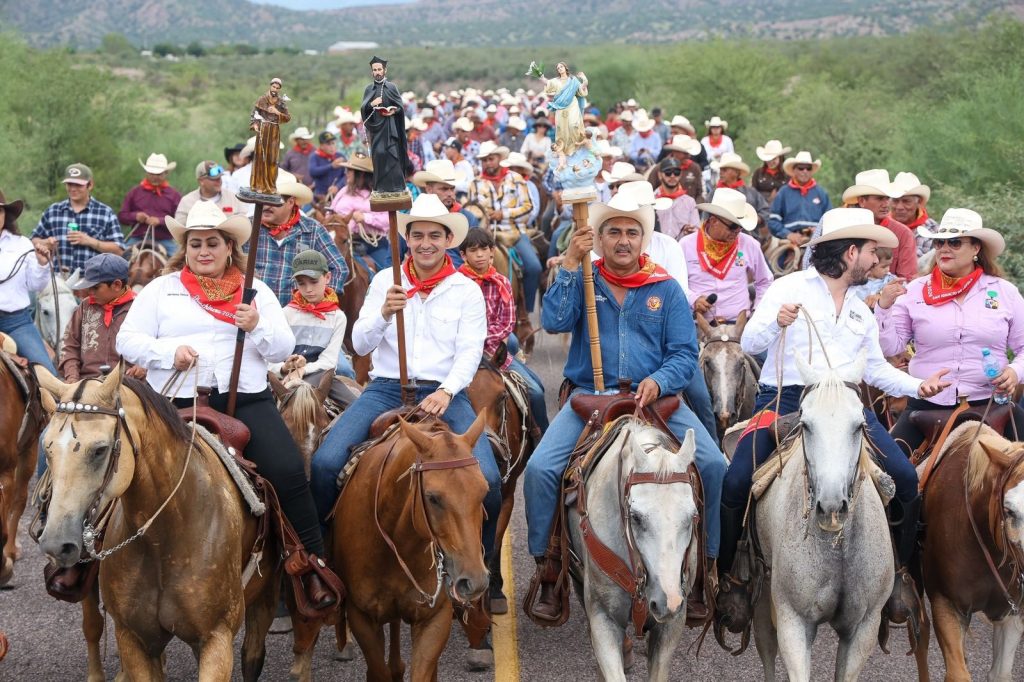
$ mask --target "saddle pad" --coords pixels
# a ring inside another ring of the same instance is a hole
[[[605,425],[604,429],[596,439],[591,439],[577,446],[570,458],[570,462],[563,476],[562,485],[565,493],[563,497],[566,507],[575,507],[577,483],[581,479],[586,480],[593,469],[603,456],[608,452],[628,420],[632,419],[632,415],[625,415]]]
[[[528,388],[525,379],[515,371],[506,371],[500,373],[507,392],[512,398],[520,412],[520,414],[525,415],[529,413],[528,392]]]
[[[194,425],[196,433],[218,456],[242,495],[254,516],[262,516],[266,510],[266,506],[253,486],[249,476],[244,473],[235,460],[235,456],[229,453],[221,441],[204,427],[198,423]]]

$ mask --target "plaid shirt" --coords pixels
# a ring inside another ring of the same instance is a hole
[[[348,267],[326,229],[319,223],[313,219],[303,215],[298,222],[285,234],[280,242],[272,237],[266,228],[260,230],[255,267],[256,277],[264,282],[278,297],[283,307],[291,300],[294,285],[292,278],[292,260],[299,253],[305,250],[312,249],[321,253],[326,257],[331,274],[331,285],[340,296],[348,276]],[[248,242],[243,249],[248,253]]]
[[[501,210],[502,218],[496,229],[509,229],[513,227],[526,227],[533,206],[526,182],[521,175],[510,170],[497,188],[488,180],[481,178],[474,179],[470,185],[468,203],[479,205],[487,211]]]
[[[485,302],[487,321],[487,334],[483,349],[485,356],[492,357],[500,342],[505,341],[515,328],[516,318],[516,310],[510,280],[499,273],[496,276],[498,284],[487,280],[478,282],[481,288]],[[501,369],[506,369],[513,362],[510,354]],[[505,299],[501,294],[505,290]]]
[[[85,261],[101,252],[82,245],[72,245],[67,239],[69,223],[76,222],[79,231],[104,242],[113,242],[123,249],[125,244],[120,224],[116,215],[110,207],[91,197],[83,212],[75,213],[68,199],[55,203],[47,208],[31,235],[32,238],[46,238],[55,237],[58,242],[58,266],[69,273],[77,269],[83,271]]]

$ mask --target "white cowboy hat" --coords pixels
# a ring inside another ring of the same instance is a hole
[[[139,163],[147,173],[156,174],[162,174],[173,170],[176,166],[176,162],[168,162],[166,156],[162,154],[151,153],[145,162],[139,159]]]
[[[744,194],[736,190],[725,187],[718,187],[714,192],[711,203],[696,204],[697,209],[739,225],[748,232],[756,228],[758,221],[758,216],[754,208],[747,202]]]
[[[600,139],[595,142],[594,151],[595,155],[599,157],[608,157],[617,158],[623,155],[621,148],[613,146],[605,139]]]
[[[874,215],[870,210],[861,208],[836,208],[828,211],[822,216],[822,232],[820,236],[807,243],[809,247],[823,242],[844,239],[865,239],[875,241],[880,247],[897,248],[898,240],[895,234],[887,228],[874,224]]]
[[[899,172],[894,178],[892,184],[901,191],[903,196],[917,196],[921,198],[922,203],[926,203],[930,198],[930,187],[921,183],[919,179],[915,174],[908,172]]]
[[[782,165],[784,171],[788,176],[793,174],[792,168],[794,165],[809,164],[812,166],[812,174],[816,172],[820,169],[821,165],[820,159],[813,160],[809,152],[801,149],[796,155],[785,160]]]
[[[625,102],[625,106],[634,108],[638,107],[638,104],[636,100],[632,98],[630,98]]]
[[[721,119],[718,115],[714,115],[710,120],[706,120],[705,123],[706,128],[717,127],[721,127],[724,133],[728,128],[728,122]]]
[[[630,175],[636,175],[637,173],[634,165],[627,162],[615,162],[612,167],[611,171],[601,171],[602,176],[607,183],[612,184],[628,180]]]
[[[420,118],[417,117],[412,119],[406,118],[406,130],[412,130],[423,131],[427,130],[429,126]]]
[[[711,164],[712,169],[719,170],[723,168],[733,168],[740,171],[741,176],[745,176],[750,173],[750,169],[748,165],[742,161],[742,159],[738,154],[731,152],[724,152],[721,157],[720,161],[712,161]]]
[[[653,185],[647,180],[625,182],[620,185],[617,196],[624,193],[633,197],[637,204],[644,206],[652,206],[656,211],[661,210],[665,210],[671,207],[673,203],[672,199],[665,197],[655,197],[655,193]]]
[[[439,159],[428,162],[423,170],[415,173],[412,178],[412,182],[417,186],[422,188],[428,183],[441,183],[454,187],[456,183],[464,179],[464,172],[456,170],[454,165],[450,160],[444,159]]]
[[[295,175],[282,169],[278,169],[276,184],[276,190],[279,195],[286,197],[294,197],[300,206],[307,204],[313,201],[313,194],[311,189],[306,185],[298,181]]]
[[[199,200],[195,203],[188,213],[185,224],[179,222],[172,216],[165,217],[165,223],[173,238],[183,244],[188,231],[198,229],[215,229],[225,233],[233,241],[240,246],[247,242],[251,234],[252,224],[247,216],[239,215],[232,215],[229,219],[214,201]]]
[[[518,152],[510,152],[507,158],[501,161],[500,162],[500,166],[507,168],[516,168],[526,170],[528,174],[532,175],[534,168],[523,154]]]
[[[359,122],[359,117],[354,113],[345,109],[338,110],[337,107],[335,111],[337,116],[335,123],[339,126],[347,123],[358,124]]]
[[[496,113],[497,109],[496,105],[492,104],[490,104],[485,108],[486,113]]]
[[[397,213],[398,230],[404,240],[407,236],[407,232],[409,224],[420,221],[431,222],[447,227],[453,235],[452,248],[459,246],[465,238],[469,228],[467,218],[460,212],[452,213],[444,206],[439,197],[433,194],[420,194],[415,200],[409,213]]]
[[[255,150],[256,136],[251,136],[253,137],[248,138],[244,147],[240,152],[241,156],[245,157],[253,155]],[[279,150],[283,150],[285,145],[281,142],[279,142]]]
[[[917,228],[917,233],[927,239],[937,239],[942,240],[966,237],[970,237],[978,240],[987,248],[987,252],[990,257],[998,257],[1005,249],[1005,240],[1000,233],[992,229],[983,227],[983,222],[981,216],[973,210],[962,208],[950,208],[944,214],[937,229],[933,232],[928,230],[922,226]]]
[[[290,140],[294,140],[298,139],[305,140],[312,140],[314,136],[306,127],[302,126],[296,129],[289,137]]]
[[[457,119],[453,125],[453,130],[457,131],[460,130],[466,132],[470,132],[474,129],[475,125],[472,120],[464,116]]]
[[[635,219],[643,229],[643,238],[640,252],[645,252],[649,246],[654,229],[655,219],[655,212],[652,205],[641,205],[637,200],[635,195],[631,193],[624,194],[620,192],[613,197],[607,204],[599,203],[592,204],[590,208],[589,223],[594,226],[595,234],[599,231],[601,226],[610,219],[617,217],[625,217]],[[600,239],[595,238],[594,245],[594,251],[599,257],[603,257]]]
[[[656,122],[644,113],[638,113],[638,114],[634,123],[634,128],[641,133],[647,132],[653,129],[656,124]]]
[[[510,116],[507,123],[507,127],[515,129],[521,132],[525,131],[527,124],[521,117],[517,116]]]
[[[857,197],[874,195],[895,198],[902,196],[902,191],[890,182],[888,170],[882,169],[873,169],[856,173],[855,184],[847,188],[842,194],[842,202],[853,202]]]
[[[669,128],[682,128],[690,131],[690,135],[695,135],[696,131],[692,124],[685,116],[679,115],[674,115],[669,124]]]
[[[507,157],[510,151],[507,147],[497,145],[494,141],[484,141],[480,146],[476,158],[481,159],[494,154],[500,155],[503,158]]]
[[[756,147],[756,154],[759,159],[764,162],[768,162],[791,151],[791,147],[783,147],[779,140],[771,139],[763,146]]]
[[[619,118],[620,121],[632,123],[634,119],[634,115],[632,111],[627,110],[620,113]]]
[[[670,142],[663,147],[667,150],[683,152],[693,156],[700,154],[702,147],[701,143],[688,135],[682,134],[672,136]]]
[[[430,106],[420,109],[419,115],[420,114],[419,118],[424,120],[430,118],[430,119],[434,118],[434,112],[433,107]]]

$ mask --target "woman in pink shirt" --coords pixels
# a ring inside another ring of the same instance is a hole
[[[904,352],[909,341],[914,340],[916,352],[909,365],[910,375],[926,378],[941,368],[950,368],[945,378],[952,385],[928,401],[911,398],[908,407],[892,430],[893,436],[914,450],[923,442],[923,435],[908,421],[911,410],[950,408],[956,404],[958,396],[966,396],[971,405],[984,405],[994,393],[1012,395],[1024,370],[1024,300],[1015,285],[1005,279],[996,259],[1005,248],[1004,238],[997,232],[983,227],[980,215],[968,209],[951,208],[947,211],[935,233],[919,228],[921,236],[932,239],[936,255],[936,265],[931,274],[915,279],[905,287],[901,278],[884,287],[875,310],[883,353],[890,357]],[[983,367],[982,348],[988,348],[1004,367],[995,380],[988,380]],[[1019,409],[1014,408],[1014,419],[1018,433],[1024,434],[1024,420]],[[1012,351],[1016,359],[1013,363],[1006,364],[1007,351]]]
[[[349,228],[355,254],[371,257],[380,269],[391,267],[390,246],[387,236],[389,228],[388,216],[387,212],[371,212],[369,199],[372,188],[372,161],[364,154],[358,153],[341,166],[347,169],[346,186],[336,194],[329,211],[349,219]]]

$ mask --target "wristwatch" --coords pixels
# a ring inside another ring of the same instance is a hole
[[[439,390],[447,395],[451,401],[454,397],[454,394],[449,390],[443,387],[439,387],[438,391]]]

